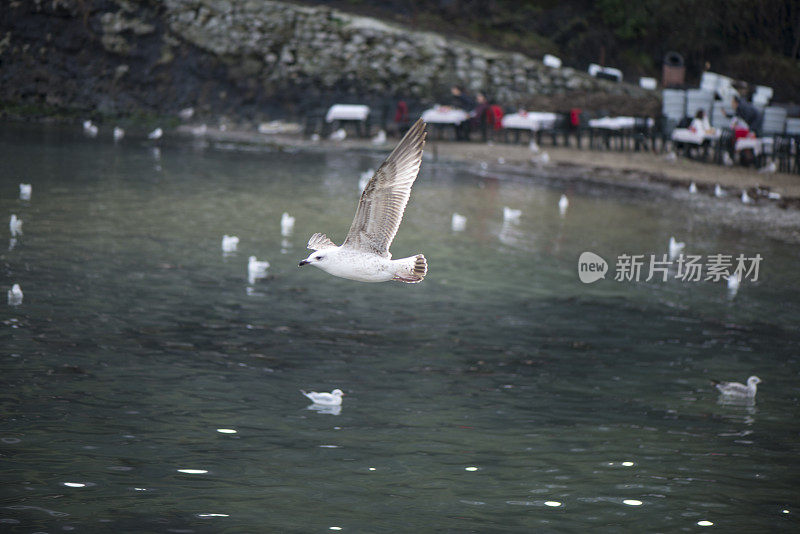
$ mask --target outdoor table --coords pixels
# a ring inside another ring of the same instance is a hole
[[[532,131],[537,131],[552,127],[556,120],[557,116],[555,113],[547,112],[535,112],[521,111],[516,113],[512,113],[504,116],[501,123],[503,128],[508,129],[512,129]]]
[[[334,104],[329,108],[325,118],[327,123],[332,123],[337,121],[341,124],[343,122],[353,122],[356,126],[357,134],[362,137],[369,134],[369,128],[367,124],[366,132],[362,131],[362,126],[366,124],[371,109],[366,105]]]
[[[458,138],[456,130],[460,124],[469,119],[469,114],[465,111],[461,109],[444,106],[436,106],[423,112],[421,117],[423,121],[438,129],[441,138],[441,131],[442,127],[453,126],[453,137]]]
[[[330,123],[337,120],[356,121],[365,121],[369,114],[370,110],[368,106],[364,105],[333,104],[329,109],[326,115],[326,122]]]

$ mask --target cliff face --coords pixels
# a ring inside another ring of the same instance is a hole
[[[9,103],[115,114],[168,113],[192,104],[201,111],[251,116],[278,110],[301,113],[303,109],[336,98],[413,98],[432,102],[445,97],[451,84],[459,83],[507,105],[526,102],[541,95],[565,98],[580,94],[605,94],[623,101],[654,102],[653,96],[634,86],[598,80],[568,68],[552,69],[518,53],[500,52],[474,44],[446,39],[433,33],[418,32],[323,7],[305,7],[286,3],[257,0],[15,0],[0,15],[0,100]]]

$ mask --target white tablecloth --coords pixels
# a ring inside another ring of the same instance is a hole
[[[720,136],[720,130],[716,130],[712,133],[704,133],[693,131],[687,128],[675,128],[671,135],[671,139],[676,142],[701,145],[706,141],[712,141],[718,139]]]
[[[595,128],[615,130],[630,129],[634,127],[636,123],[636,117],[621,116],[616,117],[606,117],[589,120],[589,127]],[[648,117],[647,122],[648,127],[654,127],[654,120]]]
[[[752,149],[756,155],[760,154],[767,149],[767,153],[771,152],[772,147],[774,143],[774,138],[769,137],[763,138],[755,138],[747,137],[737,139],[734,148],[736,152],[747,149]]]
[[[557,117],[555,113],[545,112],[533,112],[523,111],[506,115],[502,119],[502,124],[503,128],[516,129],[521,129],[535,131],[552,127]]]
[[[424,111],[421,117],[424,122],[438,124],[459,124],[468,119],[470,115],[465,111],[457,108],[435,107]]]
[[[356,120],[363,121],[368,117],[370,110],[368,106],[364,105],[356,105],[336,104],[330,107],[326,115],[326,122],[332,122],[338,120]]]

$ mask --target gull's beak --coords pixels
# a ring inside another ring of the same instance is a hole
[[[299,262],[298,266],[301,267],[307,264],[312,263],[306,260],[303,260]]]

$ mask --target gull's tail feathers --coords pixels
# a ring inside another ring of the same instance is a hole
[[[427,262],[423,254],[419,254],[415,256],[397,260],[401,265],[394,277],[393,280],[408,283],[418,283],[422,281],[427,273]]]

